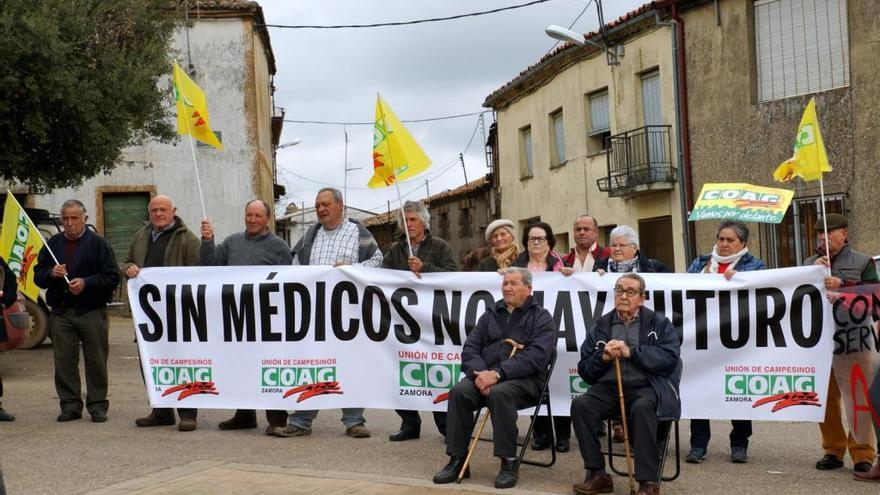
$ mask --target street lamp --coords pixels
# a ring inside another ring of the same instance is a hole
[[[282,149],[300,144],[302,142],[301,138],[297,137],[290,141],[279,145],[275,148],[278,149]]]
[[[603,43],[601,44],[586,38],[583,34],[579,34],[569,29],[556,25],[550,25],[545,29],[545,33],[552,38],[561,41],[570,42],[578,46],[582,46],[589,45],[604,51],[609,65],[619,65],[618,58],[623,56],[623,46],[611,46],[610,48],[603,35]]]

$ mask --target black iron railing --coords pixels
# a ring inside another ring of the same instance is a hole
[[[672,151],[669,125],[650,125],[607,137],[608,142],[607,165],[608,175],[596,181],[599,189],[613,197],[622,197],[658,189],[655,185],[668,188],[677,181],[676,170],[672,165]]]

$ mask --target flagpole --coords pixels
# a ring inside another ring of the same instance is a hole
[[[203,195],[202,187],[200,179],[194,143],[193,142],[192,131],[190,123],[190,118],[187,114],[184,119],[186,123],[193,162],[200,202],[203,213],[203,219],[207,221],[207,215]],[[182,92],[178,97],[183,98]]]
[[[411,241],[406,224],[406,219],[404,214],[402,196],[399,187],[399,182],[396,175],[396,169],[393,162],[393,153],[391,153],[391,149],[385,116],[382,104],[381,96],[377,93],[377,100],[383,127],[386,133],[385,139],[389,150],[388,156],[392,170],[394,174],[393,178],[400,206],[400,213],[404,232],[406,236],[408,249],[410,257],[414,256],[412,249]]]
[[[27,213],[24,207],[21,206],[15,198],[11,191],[9,191],[8,194],[19,208],[23,212],[29,223],[37,233],[38,237],[42,243],[44,247],[49,253],[56,265],[61,265],[54,253],[46,242],[39,230],[34,223]],[[64,278],[67,283],[70,284],[70,280],[66,274]]]
[[[825,247],[825,252],[828,263],[826,267],[827,274],[831,276],[831,256],[829,247],[828,230],[825,206],[824,183],[824,178],[823,180],[824,173],[820,172],[819,182],[820,180],[820,205],[823,223]]]

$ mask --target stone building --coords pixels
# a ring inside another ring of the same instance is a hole
[[[207,214],[213,223],[219,240],[232,233],[243,230],[243,207],[248,200],[259,197],[272,205],[276,197],[274,152],[281,132],[282,117],[273,106],[273,82],[276,66],[261,7],[255,2],[231,0],[198,1],[198,9],[190,2],[189,19],[175,34],[172,45],[181,65],[206,94],[213,128],[224,145],[223,152],[202,144],[195,146]],[[13,192],[24,194],[26,206],[46,209],[55,212],[66,199],[79,198],[86,206],[92,224],[110,241],[120,262],[125,257],[132,234],[148,219],[147,204],[152,196],[164,194],[172,197],[184,222],[197,233],[202,219],[202,210],[198,195],[189,136],[182,136],[175,143],[153,143],[124,150],[121,162],[111,174],[93,177],[75,189],[58,189],[42,196],[13,188]],[[168,90],[168,103],[172,103],[170,78],[160,81],[160,86]]]
[[[754,238],[751,249],[759,252],[770,266],[793,266],[815,252],[816,236],[812,228],[819,210],[819,183],[799,181],[785,184],[775,183],[770,175],[777,165],[792,155],[792,143],[803,111],[811,97],[815,97],[822,134],[833,171],[824,175],[827,211],[843,211],[850,217],[850,239],[856,249],[871,254],[880,253],[880,232],[875,227],[876,187],[880,174],[880,145],[877,116],[880,112],[877,49],[880,44],[880,3],[875,0],[724,0],[716,4],[705,2],[683,2],[684,44],[686,55],[688,100],[694,193],[706,182],[742,182],[795,189],[795,201],[780,226],[753,226]],[[695,231],[700,251],[711,249],[715,224],[699,223]]]
[[[664,10],[654,4],[648,4],[605,26],[606,36],[613,47],[608,54],[596,46],[564,44],[487,97],[483,105],[496,110],[497,136],[493,157],[498,163],[497,189],[501,200],[501,216],[523,225],[537,218],[550,224],[556,234],[556,250],[563,253],[573,245],[572,220],[583,213],[595,216],[605,236],[617,225],[630,225],[640,233],[644,253],[682,271],[686,262],[680,181],[678,133],[676,126],[676,80],[674,68],[673,31]],[[600,40],[600,33],[589,33],[587,39]]]

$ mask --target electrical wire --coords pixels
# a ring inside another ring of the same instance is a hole
[[[587,11],[590,6],[595,0],[588,0],[588,1],[584,8],[573,21],[569,24],[568,29],[572,29],[577,22]],[[548,50],[545,54],[545,56],[549,54],[558,46],[561,41],[557,40]]]
[[[263,26],[270,28],[293,29],[335,29],[358,28],[369,28],[399,26],[454,20],[469,17],[474,17],[492,14],[512,10],[518,9],[550,1],[551,0],[533,0],[533,1],[522,4],[505,7],[484,11],[461,14],[451,16],[405,21],[367,24],[327,25],[293,25],[263,24]]]
[[[375,125],[375,121],[349,122],[351,121],[330,121],[308,120],[284,119],[284,123],[310,124],[323,125]],[[490,112],[492,110],[483,110],[483,111],[460,114],[427,118],[419,119],[401,120],[402,123],[418,123],[445,120],[479,115]]]

